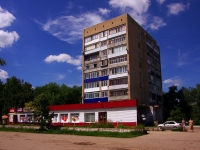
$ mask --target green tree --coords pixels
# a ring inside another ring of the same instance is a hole
[[[167,120],[181,121],[182,118],[186,118],[185,114],[182,112],[180,107],[176,107],[175,109],[170,111],[170,114],[168,119]]]
[[[32,87],[32,85],[27,82],[24,82],[24,80],[17,79],[16,77],[10,77],[12,78],[7,78],[6,83],[4,85],[2,93],[2,99],[4,104],[3,113],[6,114],[7,114],[9,108],[20,108],[24,107],[25,103],[33,100],[34,99],[34,95]]]
[[[32,106],[30,104],[29,107],[32,107],[34,109],[34,117],[37,118],[38,118],[38,122],[40,123],[40,129],[45,129],[45,128],[49,129],[52,121],[52,119],[54,115],[53,113],[51,114],[49,114],[49,103],[50,105],[48,97],[46,94],[41,94],[37,96],[34,100],[32,104]]]
[[[2,66],[6,65],[5,59],[4,61],[1,57],[0,59],[0,65]]]

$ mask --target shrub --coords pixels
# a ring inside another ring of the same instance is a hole
[[[141,124],[139,124],[133,128],[137,129],[145,129],[145,125]]]
[[[117,128],[122,128],[120,129],[126,128],[123,124],[119,124],[118,123]]]

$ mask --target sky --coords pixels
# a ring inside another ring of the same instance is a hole
[[[82,48],[82,31],[83,29],[126,13],[127,13],[141,25],[157,42],[160,47],[162,72],[162,82],[164,91],[168,91],[168,86],[176,85],[179,89],[182,87],[195,87],[200,80],[200,1],[198,0],[74,0],[9,0],[0,0],[0,57],[6,61],[6,66],[0,66],[0,79],[5,83],[7,78],[15,77],[30,83],[33,87],[42,86],[51,82],[54,82],[60,85],[64,84],[68,86],[81,85],[82,75],[81,68],[82,58],[81,54]]]

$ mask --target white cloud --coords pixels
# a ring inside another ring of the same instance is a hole
[[[11,13],[4,9],[0,6],[0,28],[3,28],[11,25],[12,22],[16,19]]]
[[[80,55],[76,57],[78,58],[74,58],[67,54],[61,54],[57,55],[50,55],[44,60],[46,63],[50,63],[55,61],[60,62],[64,62],[74,65],[79,66],[81,64],[82,60],[82,56]]]
[[[90,13],[86,13],[75,16],[61,16],[57,18],[52,20],[53,19],[48,20],[43,26],[43,29],[54,36],[60,39],[69,43],[73,43],[77,40],[81,39],[82,37],[82,31],[83,29],[99,23],[103,21],[104,21],[102,17],[96,13],[92,13],[88,12]]]
[[[98,8],[100,13],[103,15],[108,15],[110,12],[111,11],[105,8]]]
[[[167,84],[170,86],[172,85],[179,86],[180,86],[181,82],[181,79],[179,77],[175,77],[174,78],[163,80],[165,81],[162,83]]]
[[[4,79],[8,78],[8,73],[5,71],[0,69],[0,79]]]
[[[57,77],[58,80],[61,80],[65,78],[65,75],[61,74],[58,74]]]
[[[17,32],[13,31],[11,32],[0,30],[0,48],[5,48],[6,46],[10,46],[19,39],[19,34],[18,36]]]
[[[161,4],[165,2],[167,0],[157,0],[158,3]]]
[[[77,69],[78,70],[82,70],[82,66],[78,66]]]
[[[14,31],[10,32],[2,30],[0,30],[0,49],[3,48],[5,48],[7,46],[13,46],[11,45],[19,39],[19,34],[18,36],[17,32]],[[10,14],[7,10],[3,9],[0,5],[0,28],[4,28],[11,25],[11,23],[16,19],[11,13]]]
[[[134,19],[141,25],[147,24],[146,23],[148,14],[147,13],[148,10],[151,3],[150,0],[125,0],[121,1],[117,0],[110,0],[109,3],[113,8],[119,8],[122,12],[123,13],[129,13],[133,18]]]
[[[162,18],[155,16],[153,17],[153,21],[154,22],[150,23],[149,27],[153,30],[157,30],[161,27],[166,26],[166,24],[163,20]]]
[[[167,5],[168,10],[168,14],[171,15],[177,15],[181,12],[188,8],[189,8],[190,4],[191,3],[188,3],[185,5],[181,3],[173,3],[169,5]]]

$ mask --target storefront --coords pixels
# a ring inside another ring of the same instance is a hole
[[[137,101],[135,100],[120,100],[122,101],[104,102],[80,104],[56,105],[50,106],[50,113],[54,113],[54,117],[52,119],[52,124],[56,126],[69,126],[73,125],[80,126],[91,124],[97,122],[110,122],[115,126],[118,124],[123,124],[127,126],[136,126],[137,124]],[[26,112],[22,109],[11,108],[9,111],[9,122],[10,124],[17,123],[30,123],[35,121],[37,120],[33,120],[33,113],[30,113]]]

